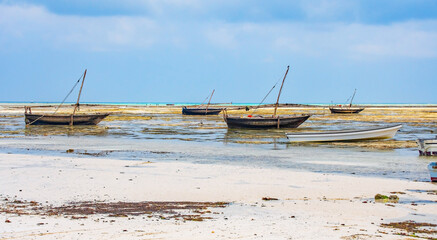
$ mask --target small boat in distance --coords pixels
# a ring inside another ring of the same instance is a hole
[[[356,93],[356,89],[355,88],[353,95],[349,104],[345,106],[341,105],[328,107],[330,108],[331,113],[340,114],[351,114],[358,113],[364,110],[364,108],[358,107],[352,107],[352,102],[354,97]]]
[[[97,124],[109,115],[109,113],[85,114],[76,114],[76,112],[79,108],[79,102],[87,70],[85,70],[84,74],[77,81],[73,88],[70,92],[64,99],[64,100],[58,107],[53,114],[32,114],[32,111],[30,107],[25,106],[25,120],[26,126],[29,125],[95,125]],[[55,114],[56,112],[73,90],[80,81],[82,79],[81,86],[78,97],[77,102],[71,115],[65,115]]]
[[[331,131],[319,132],[310,132],[290,133],[286,133],[287,138],[292,142],[317,142],[340,141],[354,141],[361,140],[380,139],[384,139],[393,138],[396,133],[403,125],[392,125],[394,126],[389,126],[374,128],[358,130]]]
[[[352,107],[348,107],[339,106],[335,107],[331,107],[329,108],[331,112],[331,113],[340,114],[350,114],[359,113],[364,110],[364,108]]]
[[[246,116],[229,116],[225,111],[224,115],[224,119],[227,124],[229,128],[287,128],[296,128],[308,119],[311,115],[282,115],[280,116],[276,114],[283,85],[286,77],[289,70],[289,66],[288,66],[282,82],[281,87],[278,94],[277,101],[275,105],[274,112],[272,116],[259,116],[261,115],[254,116],[250,115]]]
[[[217,115],[224,109],[220,108],[209,108],[210,102],[213,95],[215,91],[215,88],[211,93],[208,104],[207,103],[206,107],[201,107],[203,103],[201,105],[194,107],[189,107],[183,106],[182,110],[182,114],[185,115]]]
[[[418,148],[420,156],[437,156],[437,138],[433,138],[435,139],[417,139],[416,141],[418,145]]]
[[[189,108],[185,106],[182,109],[182,114],[185,115],[217,115],[223,110],[220,108],[193,108],[195,107]]]

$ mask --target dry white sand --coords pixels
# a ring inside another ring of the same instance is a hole
[[[220,214],[208,214],[212,218],[201,222],[189,221],[163,220],[155,217],[149,218],[143,216],[115,217],[92,215],[85,219],[73,219],[63,216],[43,216],[0,214],[0,239],[343,239],[407,239],[407,237],[396,235],[399,231],[381,227],[381,223],[409,220],[420,222],[437,222],[437,196],[416,190],[437,190],[437,185],[427,182],[414,182],[403,180],[339,175],[305,172],[288,169],[276,169],[210,164],[201,164],[182,162],[151,162],[114,160],[106,158],[87,157],[74,155],[68,156],[27,155],[23,154],[0,154],[0,198],[16,199],[58,205],[73,201],[104,201],[108,202],[125,201],[221,201],[232,202],[228,207],[211,210]],[[398,194],[401,203],[386,204],[373,202],[373,197],[378,193],[388,195],[395,191],[401,191],[407,194]],[[276,201],[263,201],[262,197],[271,197],[280,199]]]

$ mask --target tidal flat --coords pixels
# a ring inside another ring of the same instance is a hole
[[[275,144],[288,144],[283,135],[287,132],[317,131],[351,129],[362,129],[367,127],[384,126],[395,124],[402,124],[403,126],[393,140],[358,142],[323,143],[322,146],[332,146],[357,147],[379,149],[396,149],[415,148],[415,139],[430,136],[437,134],[437,130],[435,126],[437,119],[437,106],[419,107],[367,107],[361,114],[330,114],[327,107],[284,107],[278,109],[278,114],[311,114],[310,118],[298,128],[290,129],[249,130],[237,129],[228,129],[221,115],[215,116],[187,116],[181,115],[181,106],[175,106],[87,105],[81,105],[80,113],[111,113],[106,119],[97,126],[76,126],[72,128],[68,126],[25,126],[23,118],[23,105],[9,105],[0,105],[0,133],[2,138],[30,136],[47,136],[51,135],[68,136],[97,136],[118,137],[138,139],[164,139],[186,141],[211,142],[270,145]],[[274,110],[270,107],[246,110],[242,107],[222,106],[228,108],[227,113],[234,115],[246,115],[250,114],[271,115]],[[43,106],[33,106],[33,113],[53,113],[57,106],[48,104]],[[58,110],[58,114],[71,114],[72,106],[63,106]]]
[[[228,129],[222,116],[182,116],[180,106],[86,105],[81,105],[80,113],[108,112],[112,114],[96,126],[25,126],[23,104],[2,104],[0,108],[0,214],[0,239],[77,239],[82,238],[157,239],[382,239],[437,238],[435,223],[437,219],[437,185],[430,182],[426,166],[436,158],[418,157],[415,141],[418,137],[434,137],[437,133],[437,107],[368,107],[359,115],[330,114],[326,106],[279,107],[278,114],[312,114],[310,118],[298,128],[261,130]],[[285,132],[354,129],[399,124],[404,125],[393,139],[376,141],[296,144],[287,142]],[[381,203],[374,200],[375,194],[396,195],[400,200],[395,203]],[[253,114],[253,109],[230,107],[226,113],[235,115]],[[53,112],[56,106],[48,104],[42,107],[32,106],[33,113]],[[272,108],[255,109],[255,114],[272,114]],[[58,113],[70,114],[72,110],[71,106],[63,106]],[[84,208],[83,212],[69,212],[60,210]],[[154,208],[143,208],[154,202]]]

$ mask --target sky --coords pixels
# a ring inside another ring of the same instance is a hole
[[[259,103],[276,82],[282,79],[289,64],[290,70],[285,81],[280,103],[344,103],[357,90],[354,103],[422,103],[437,104],[437,1],[433,0],[194,0],[13,0],[0,0],[0,101],[17,102],[60,102],[87,68],[87,74],[80,102],[201,102],[215,89],[212,102],[225,103]],[[265,102],[275,102],[279,88],[278,84]],[[74,102],[77,89],[67,101]]]

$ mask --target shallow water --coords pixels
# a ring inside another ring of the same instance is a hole
[[[0,117],[0,137],[46,136],[56,135],[61,136],[85,136],[108,137],[118,137],[132,139],[154,139],[187,141],[208,142],[236,143],[245,144],[268,144],[266,145],[288,144],[285,136],[285,132],[315,131],[353,129],[362,129],[367,127],[384,126],[396,124],[397,123],[388,123],[381,121],[361,121],[357,120],[353,121],[342,119],[341,116],[337,119],[331,117],[325,119],[320,115],[312,116],[318,120],[309,119],[298,128],[294,129],[278,129],[258,130],[236,129],[228,129],[221,116],[184,116],[180,114],[138,114],[127,117],[124,115],[113,115],[115,120],[107,121],[102,121],[98,126],[42,126],[34,125],[25,127],[23,116],[16,116]],[[421,137],[432,137],[436,132],[436,123],[418,123],[397,122],[403,124],[403,128],[398,132],[394,139],[397,140],[414,140]],[[121,119],[129,119],[127,120],[117,120],[117,117]]]
[[[394,122],[359,120],[349,121],[348,117],[315,115],[297,129],[246,130],[242,129],[228,129],[221,116],[185,116],[178,114],[146,113],[142,114],[113,114],[111,118],[95,126],[25,126],[23,116],[0,116],[0,152],[35,154],[64,155],[73,154],[80,157],[104,157],[143,161],[187,161],[191,162],[248,166],[256,166],[262,168],[290,168],[325,173],[350,174],[364,176],[375,176],[424,181],[430,181],[426,166],[431,161],[436,161],[436,158],[419,157],[416,149],[379,150],[349,146],[340,147],[327,144],[289,144],[285,136],[285,132],[302,131],[318,131],[362,128],[395,124]],[[395,137],[395,140],[414,140],[418,137],[433,137],[437,126],[432,122],[417,123],[413,122],[398,122],[404,125]],[[66,153],[66,149],[74,149],[74,153]]]
[[[230,144],[202,142],[192,142],[160,140],[140,140],[109,137],[104,138],[98,137],[76,137],[56,136],[48,137],[39,136],[0,140],[0,152],[9,153],[35,154],[61,156],[94,157],[98,158],[105,157],[113,159],[157,162],[162,161],[183,161],[201,164],[220,164],[266,168],[296,169],[324,173],[348,174],[363,176],[373,176],[404,179],[419,181],[429,181],[427,166],[432,159],[418,156],[416,150],[404,150],[384,151],[366,150],[354,148],[345,148],[296,146],[288,144],[273,144],[269,147],[250,144]],[[67,153],[67,149],[73,149],[73,153]]]

